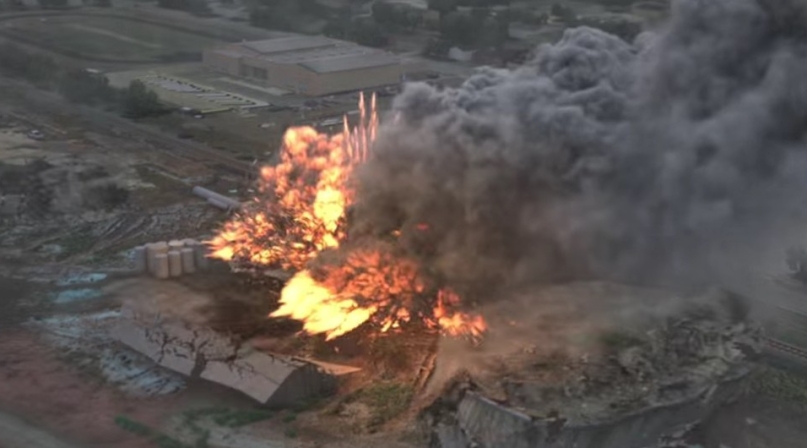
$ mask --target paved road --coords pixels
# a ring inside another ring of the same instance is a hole
[[[63,441],[44,431],[31,425],[23,420],[12,415],[0,412],[0,448],[77,448],[77,446]]]

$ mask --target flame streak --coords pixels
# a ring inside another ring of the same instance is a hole
[[[458,311],[460,297],[450,291],[426,287],[417,262],[393,255],[393,251],[360,249],[349,252],[341,264],[322,266],[313,271],[305,268],[324,249],[337,248],[345,239],[345,211],[353,199],[350,177],[356,166],[369,158],[369,148],[377,136],[378,121],[375,95],[371,98],[369,114],[363,95],[360,95],[359,124],[351,130],[345,115],[341,135],[325,136],[309,126],[292,128],[285,133],[280,163],[273,167],[262,167],[258,190],[260,194],[246,210],[224,225],[217,236],[208,242],[213,257],[239,264],[254,264],[298,271],[281,292],[280,307],[270,317],[287,317],[303,322],[303,330],[310,334],[325,334],[327,339],[339,337],[367,322],[376,324],[383,333],[415,318],[450,335],[480,337],[486,328],[482,317]],[[436,304],[430,307],[418,307],[424,296],[436,297]],[[428,230],[428,224],[419,224],[418,231]]]

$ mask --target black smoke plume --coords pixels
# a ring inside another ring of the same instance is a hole
[[[795,218],[807,207],[807,14],[802,2],[794,0],[674,0],[669,22],[659,32],[641,34],[633,44],[591,28],[568,29],[558,43],[541,47],[532,61],[517,70],[482,69],[458,88],[441,90],[422,84],[410,84],[393,104],[395,119],[383,124],[372,158],[357,174],[357,200],[351,216],[351,239],[364,242],[402,228],[402,250],[421,260],[430,273],[460,291],[480,297],[495,296],[499,290],[540,282],[600,278],[644,283],[701,282],[715,275],[718,265]]]

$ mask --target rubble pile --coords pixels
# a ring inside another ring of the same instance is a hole
[[[504,396],[509,404],[543,414],[562,409],[566,418],[583,423],[597,421],[620,412],[629,412],[643,407],[678,401],[711,386],[716,378],[730,376],[746,357],[740,347],[755,345],[756,333],[743,323],[727,324],[700,318],[683,317],[672,319],[663,327],[645,334],[643,339],[628,333],[614,333],[603,335],[604,353],[597,359],[573,359],[555,358],[560,364],[544,365],[527,351],[520,358],[505,360],[502,366],[508,374],[494,386],[493,396]]]
[[[534,346],[524,345],[505,353],[476,359],[475,367],[464,372],[448,385],[448,389],[423,415],[436,447],[510,447],[641,448],[649,446],[677,427],[701,420],[736,391],[741,380],[750,370],[748,357],[758,352],[760,335],[757,329],[746,321],[735,299],[724,297],[696,304],[690,303],[679,313],[665,316],[646,317],[641,324],[598,330],[584,353],[577,351],[543,351]]]

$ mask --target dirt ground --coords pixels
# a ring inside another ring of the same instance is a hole
[[[93,378],[84,375],[65,360],[59,359],[59,353],[37,340],[37,336],[22,329],[3,335],[0,341],[0,353],[5,354],[0,369],[0,409],[14,414],[45,428],[64,440],[90,446],[115,446],[125,448],[137,448],[150,446],[144,440],[116,426],[114,417],[124,414],[152,424],[158,424],[177,404],[175,399],[151,400],[146,402],[119,394],[114,389],[106,387]]]
[[[712,417],[695,430],[692,440],[706,448],[803,448],[807,439],[807,428],[803,423],[807,413],[807,380],[801,373],[774,369],[766,369],[757,375],[749,385],[748,391],[735,402],[723,407]]]

